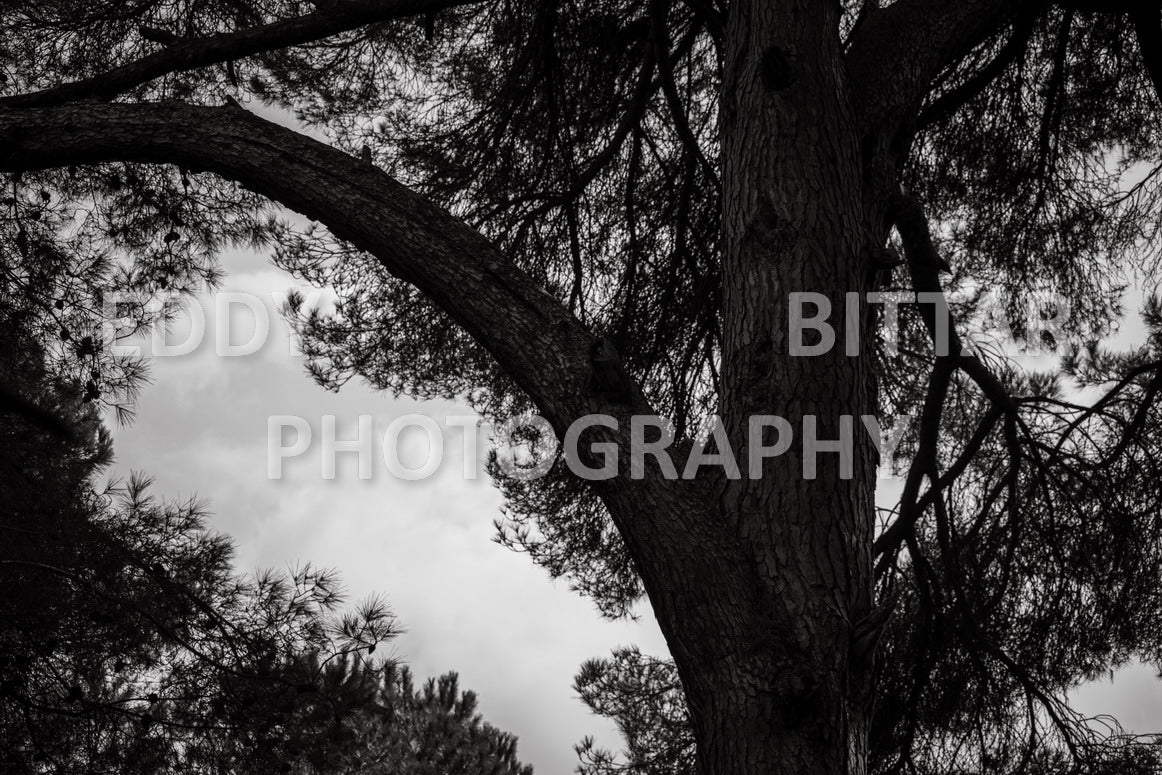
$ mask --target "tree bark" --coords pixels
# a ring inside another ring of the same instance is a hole
[[[867,360],[845,354],[844,293],[866,290],[869,268],[865,247],[872,238],[864,212],[858,138],[840,58],[837,4],[810,1],[781,3],[737,0],[732,5],[726,39],[726,64],[721,106],[723,190],[724,347],[722,413],[736,448],[745,446],[750,416],[771,414],[788,420],[796,438],[787,454],[767,463],[762,479],[728,482],[722,500],[726,518],[746,554],[767,623],[728,675],[712,675],[701,698],[695,689],[694,701],[708,708],[695,725],[704,773],[816,773],[830,775],[863,773],[866,765],[866,718],[853,683],[867,679],[848,662],[851,625],[871,609],[870,551],[876,455],[859,416],[875,413]],[[831,300],[837,342],[826,354],[795,358],[787,336],[789,303],[792,292],[819,292]],[[852,418],[853,476],[844,478],[838,453],[820,453],[816,479],[804,480],[804,418],[814,417],[819,439],[838,439],[842,416]],[[862,338],[865,318],[860,313],[853,326]],[[690,676],[687,687],[704,683]]]
[[[772,474],[756,482],[666,481],[654,469],[640,482],[621,477],[595,484],[626,541],[684,682],[693,716],[702,772],[709,774],[860,773],[863,767],[864,719],[851,700],[847,653],[849,622],[869,605],[868,555],[874,458],[866,441],[858,446],[855,480],[841,479],[836,456],[821,456],[818,480],[802,482],[800,454],[787,454]],[[632,414],[653,414],[640,391],[623,404],[592,395],[591,335],[560,305],[514,266],[482,235],[360,160],[234,107],[211,108],[182,105],[86,105],[0,111],[0,169],[19,170],[111,161],[174,163],[223,175],[326,224],[332,232],[374,255],[395,275],[416,285],[486,346],[561,433],[576,418],[595,411],[615,415],[626,429]],[[762,49],[740,48],[730,62],[731,96],[724,103],[726,331],[724,417],[737,433],[752,413],[780,414],[796,423],[806,414],[819,415],[821,437],[835,436],[838,414],[871,413],[863,362],[837,352],[818,358],[787,358],[774,341],[785,327],[788,290],[837,291],[858,287],[865,268],[859,251],[858,180],[850,123],[835,80],[825,85],[828,97],[805,81],[792,87],[793,103],[770,93],[761,80]],[[612,436],[628,455],[627,433]]]
[[[725,37],[725,74],[720,104],[723,205],[723,387],[720,410],[736,452],[745,450],[752,415],[776,415],[789,421],[795,438],[789,452],[767,463],[763,478],[734,480],[666,481],[655,468],[641,481],[622,477],[595,484],[628,547],[679,670],[691,710],[701,772],[707,775],[860,775],[866,771],[868,665],[851,654],[852,627],[871,611],[871,550],[876,452],[859,418],[876,412],[870,361],[845,351],[849,333],[865,348],[870,320],[863,310],[847,321],[844,294],[869,290],[871,252],[885,237],[884,195],[891,192],[924,91],[935,73],[1004,25],[1008,0],[902,0],[871,14],[844,57],[839,47],[839,5],[832,0],[733,0]],[[200,66],[304,35],[297,20],[258,33],[223,36],[121,68],[114,83],[89,82],[0,101],[0,169],[14,171],[113,161],[178,164],[219,174],[321,222],[426,294],[491,353],[559,432],[585,413],[613,414],[623,429],[608,436],[628,455],[628,418],[653,412],[640,390],[612,397],[593,389],[595,340],[582,324],[477,232],[367,163],[235,107],[141,104],[53,103],[89,94],[108,95],[170,67]],[[825,355],[793,357],[786,335],[791,292],[818,292],[829,298],[838,342]],[[851,418],[851,476],[833,451],[818,454],[816,479],[804,479],[804,419],[813,418],[818,439],[837,440],[843,416]],[[390,4],[358,3],[370,14],[404,13],[430,4],[424,0],[400,0]],[[615,359],[601,362],[627,382]]]
[[[617,418],[621,429],[605,439],[619,444],[622,460],[628,460],[630,416],[656,414],[639,391],[618,400],[594,391],[593,337],[565,308],[516,267],[483,235],[361,160],[233,106],[204,107],[179,104],[83,104],[0,112],[0,170],[17,171],[116,161],[182,164],[187,170],[217,173],[325,224],[335,234],[376,257],[390,273],[416,286],[482,343],[531,398],[560,435],[580,416],[601,412]],[[746,650],[764,631],[766,622],[741,548],[725,528],[703,481],[667,480],[649,464],[641,481],[624,476],[594,483],[626,543],[674,657],[680,665],[702,665]],[[682,447],[675,451],[675,466],[683,470]],[[621,370],[619,362],[605,362],[603,367]]]

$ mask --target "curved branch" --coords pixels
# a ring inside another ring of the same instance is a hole
[[[613,415],[619,429],[594,433],[596,439],[613,441],[628,459],[630,416],[655,414],[606,341],[594,337],[558,302],[500,252],[488,238],[371,165],[326,144],[260,118],[236,106],[209,107],[180,104],[85,104],[0,112],[0,171],[18,171],[117,161],[182,165],[189,170],[214,172],[325,224],[333,234],[376,258],[388,272],[415,286],[490,352],[515,383],[529,395],[560,436],[581,416],[597,413]],[[675,654],[685,656],[682,640],[702,637],[749,643],[748,619],[740,610],[723,615],[724,600],[745,607],[755,604],[738,545],[716,519],[708,494],[697,481],[669,481],[652,469],[642,480],[621,476],[592,484],[612,516],[643,579],[658,618]],[[688,442],[674,448],[675,463],[683,466],[690,447]],[[628,387],[612,395],[601,387],[612,379]],[[678,620],[694,623],[680,637],[674,626]]]
[[[859,29],[853,32],[846,59],[847,71],[858,121],[864,133],[878,130],[890,132],[908,124],[933,79],[942,71],[958,62],[971,51],[1007,27],[1015,16],[1041,4],[1037,0],[901,0],[884,8],[870,10]]]
[[[891,202],[891,217],[902,240],[914,291],[931,294],[944,298],[939,279],[939,271],[949,271],[947,263],[940,257],[934,246],[928,221],[920,204],[910,196],[900,193]],[[921,305],[921,314],[925,325],[936,347],[940,348],[939,335],[941,328],[937,320],[937,314],[943,314],[947,340],[948,354],[953,360],[955,367],[969,376],[989,399],[1010,414],[1016,414],[1016,403],[999,379],[973,354],[966,352],[949,314],[947,302],[943,300],[938,311],[935,305]]]
[[[958,110],[983,91],[1015,61],[1025,54],[1034,28],[1035,14],[1026,12],[1015,22],[1012,34],[995,58],[956,87],[941,95],[922,111],[917,121],[917,128],[922,129],[941,123],[955,114]]]
[[[873,544],[873,556],[882,556],[877,566],[877,575],[894,562],[894,553],[930,505],[940,505],[941,493],[964,471],[998,419],[1006,417],[1006,440],[1014,457],[1011,472],[1014,476],[1019,460],[1019,447],[1014,436],[1018,405],[1003,384],[976,356],[966,352],[951,320],[939,280],[939,272],[948,266],[935,250],[928,221],[920,204],[910,196],[900,192],[891,203],[891,215],[904,247],[913,287],[917,292],[933,294],[943,301],[939,306],[921,305],[921,315],[937,351],[935,363],[921,419],[920,445],[905,483],[900,515]],[[958,369],[975,382],[992,405],[965,450],[949,472],[942,476],[938,475],[935,462],[938,451],[942,409],[951,378]],[[944,314],[943,328],[947,339],[948,352],[942,352],[939,337],[942,328],[937,318]],[[923,497],[918,494],[925,474],[932,484]]]
[[[113,161],[180,164],[187,169],[217,173],[327,225],[335,235],[376,256],[389,271],[422,290],[481,342],[548,413],[566,423],[585,411],[576,397],[583,397],[591,338],[560,304],[506,258],[486,237],[376,168],[326,144],[277,125],[236,106],[208,107],[174,103],[129,105],[90,103],[0,112],[0,138],[7,140],[0,158],[0,169],[14,171]]]
[[[348,0],[327,5],[324,10],[247,29],[200,38],[176,41],[159,51],[100,75],[36,92],[0,98],[0,108],[21,108],[51,106],[84,99],[108,100],[128,90],[170,73],[184,71],[235,60],[272,50],[298,45],[326,38],[373,23],[433,12],[479,0]],[[143,37],[152,40],[148,32],[149,28],[143,28]]]

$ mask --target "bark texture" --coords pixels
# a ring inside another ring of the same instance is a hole
[[[789,421],[795,438],[789,453],[767,463],[762,479],[666,481],[654,466],[641,481],[622,477],[595,484],[626,542],[681,674],[692,712],[702,772],[708,775],[860,775],[866,770],[868,664],[851,656],[852,630],[872,610],[871,547],[876,455],[859,416],[875,413],[874,386],[869,362],[843,345],[854,334],[864,350],[869,317],[844,315],[844,293],[869,291],[871,255],[887,234],[886,202],[911,139],[912,125],[932,77],[979,42],[1001,31],[1022,4],[999,0],[899,0],[883,10],[872,8],[844,54],[839,39],[839,5],[832,0],[734,0],[727,19],[721,110],[723,210],[724,354],[721,411],[736,450],[744,449],[751,415],[777,415]],[[561,434],[575,418],[592,413],[613,414],[623,429],[608,436],[627,450],[630,415],[654,413],[611,351],[482,235],[365,162],[233,106],[74,103],[75,98],[108,97],[167,71],[211,64],[309,38],[310,25],[294,19],[251,33],[183,43],[98,79],[0,101],[0,169],[14,171],[113,161],[178,164],[223,175],[327,225],[331,232],[373,255],[394,275],[415,285],[485,346]],[[792,292],[819,292],[830,299],[838,344],[823,355],[793,358],[786,335],[789,297]],[[328,35],[364,23],[455,4],[444,0],[357,1],[345,5],[347,16],[320,21]],[[803,479],[805,417],[820,440],[839,439],[846,415],[854,447],[850,477],[833,451],[818,455],[816,479]]]
[[[868,271],[857,135],[839,57],[838,8],[835,4],[738,2],[732,5],[722,106],[724,209],[724,417],[741,445],[752,415],[775,415],[787,419],[796,437],[788,453],[767,463],[762,480],[745,479],[729,484],[722,505],[746,552],[760,593],[767,626],[738,658],[729,675],[711,676],[712,710],[699,724],[698,735],[707,772],[860,773],[864,768],[865,719],[852,690],[848,659],[851,623],[868,612],[871,597],[869,540],[872,526],[875,454],[858,417],[874,413],[865,359],[847,355],[844,341],[853,325],[861,335],[862,315],[845,322],[844,293],[864,290]],[[810,357],[793,357],[787,336],[790,293],[817,292],[831,300],[838,342],[828,352]],[[838,453],[819,454],[817,479],[804,480],[803,456],[813,454],[803,435],[805,418],[815,418],[818,439],[839,439],[842,416],[853,418],[854,474],[844,478]]]

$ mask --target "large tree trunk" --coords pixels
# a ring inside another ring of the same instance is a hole
[[[777,4],[738,0],[731,7],[721,111],[723,180],[725,385],[721,408],[736,448],[744,447],[749,416],[774,414],[788,420],[797,438],[788,454],[767,463],[762,480],[730,482],[720,502],[724,526],[732,529],[749,563],[760,625],[742,653],[724,653],[701,664],[680,664],[694,713],[703,773],[846,775],[865,772],[867,727],[862,698],[867,695],[866,667],[849,660],[852,623],[868,613],[871,602],[870,540],[873,522],[876,452],[859,416],[875,413],[868,360],[845,353],[844,292],[866,290],[871,229],[864,205],[858,143],[839,54],[837,4],[807,0]],[[788,356],[788,295],[806,291],[822,293],[832,301],[837,343],[828,353],[810,357]],[[817,417],[818,439],[838,439],[842,416],[853,418],[854,476],[844,479],[838,453],[819,453],[817,479],[803,479],[803,417]]]
[[[755,40],[784,40],[773,35],[739,35],[734,28],[722,109],[723,130],[725,333],[723,414],[740,450],[750,414],[775,414],[790,420],[798,439],[804,415],[817,415],[820,438],[836,438],[840,415],[856,416],[855,478],[842,479],[837,454],[821,454],[817,479],[804,482],[798,444],[768,466],[765,478],[722,483],[666,481],[654,473],[639,481],[618,478],[597,484],[636,562],[688,693],[703,772],[756,775],[860,773],[864,770],[866,731],[860,700],[864,676],[849,665],[850,625],[866,612],[870,601],[869,552],[875,458],[857,417],[871,412],[868,375],[860,358],[848,358],[841,347],[819,357],[788,358],[785,337],[788,291],[827,291],[841,310],[843,291],[862,289],[866,268],[861,236],[866,233],[850,122],[835,68],[805,65],[787,88],[772,90],[759,73],[765,50]],[[84,105],[0,113],[0,133],[8,139],[0,169],[29,169],[116,160],[167,162],[218,172],[324,222],[336,233],[377,256],[390,271],[421,288],[491,350],[559,430],[586,412],[612,413],[627,429],[629,415],[653,413],[641,395],[613,404],[592,393],[589,334],[478,234],[369,166],[334,149],[236,109],[165,105]],[[754,15],[754,30],[794,31],[741,2],[731,19]],[[833,56],[835,40],[795,43],[820,48],[813,56]]]
[[[844,352],[843,293],[868,289],[868,249],[884,237],[875,202],[891,187],[910,117],[934,74],[997,27],[1011,4],[1001,0],[954,3],[902,0],[869,14],[845,57],[840,57],[835,0],[733,0],[730,11],[720,117],[722,130],[724,334],[722,413],[736,450],[743,450],[750,415],[777,415],[789,421],[797,439],[787,454],[768,462],[761,480],[673,482],[653,471],[639,482],[620,477],[596,485],[629,549],[679,669],[692,713],[701,770],[708,775],[851,775],[866,770],[868,667],[850,655],[853,625],[871,608],[870,553],[876,456],[858,417],[875,412],[870,366]],[[573,316],[477,232],[368,164],[236,108],[86,103],[57,105],[77,89],[0,102],[0,169],[14,171],[119,160],[179,164],[224,175],[326,224],[336,234],[377,257],[387,270],[416,286],[486,348],[560,432],[585,413],[613,414],[627,428],[629,416],[654,413],[641,391],[612,398],[595,389],[594,338]],[[228,35],[210,45],[181,45],[109,79],[76,88],[86,95],[150,79],[157,69],[193,67],[283,43],[299,27],[280,23],[258,43],[248,34]],[[816,357],[788,357],[788,293],[817,291],[830,297],[839,346]],[[821,453],[815,480],[802,477],[802,435],[805,416],[814,416],[821,440],[838,438],[841,416],[854,417],[854,476],[845,479],[836,453]],[[613,435],[626,454],[626,433]]]

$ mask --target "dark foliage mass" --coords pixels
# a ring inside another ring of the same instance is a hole
[[[243,577],[235,570],[231,540],[206,528],[206,505],[195,500],[171,502],[154,495],[146,475],[106,482],[113,453],[102,410],[126,422],[147,375],[145,359],[116,354],[112,347],[167,321],[184,297],[218,278],[213,252],[224,244],[255,241],[267,228],[252,196],[174,171],[124,167],[9,179],[0,217],[0,609],[0,771],[7,773],[408,773],[412,775],[529,775],[531,768],[517,761],[515,738],[482,721],[472,692],[460,692],[454,672],[414,689],[409,671],[391,656],[390,641],[400,632],[394,617],[380,600],[348,606],[335,573],[310,566]]]
[[[528,775],[532,770],[517,761],[515,738],[484,723],[475,711],[475,695],[459,691],[454,673],[414,690],[409,671],[387,657],[390,640],[399,632],[393,616],[376,600],[346,611],[335,575],[310,567],[243,578],[233,568],[230,540],[204,528],[204,506],[194,501],[171,503],[155,498],[145,477],[98,487],[98,478],[110,458],[110,445],[93,397],[65,379],[50,376],[41,341],[28,333],[20,305],[4,304],[0,359],[5,377],[0,474],[0,623],[0,767],[5,773],[338,772],[480,775]]]
[[[1162,665],[1162,482],[1157,475],[1162,367],[1162,311],[1155,297],[1162,190],[1159,23],[1133,4],[1037,3],[937,79],[920,111],[902,179],[927,216],[900,223],[892,243],[910,256],[930,244],[952,268],[945,290],[978,369],[957,368],[933,354],[922,317],[903,309],[899,341],[880,341],[877,376],[883,418],[917,417],[892,462],[906,478],[899,503],[883,510],[875,548],[878,602],[891,613],[878,653],[870,761],[872,772],[1149,773],[1161,767],[1152,738],[1127,735],[1113,721],[1082,718],[1067,705],[1072,688],[1135,660]],[[319,383],[336,389],[354,377],[399,393],[461,397],[497,417],[529,408],[529,402],[482,348],[431,300],[319,226],[288,219],[248,192],[178,168],[106,165],[6,177],[0,216],[3,286],[5,349],[5,395],[18,419],[6,427],[5,465],[24,465],[31,484],[7,474],[6,620],[39,636],[5,648],[4,725],[21,731],[19,757],[132,755],[139,758],[267,755],[246,736],[298,729],[301,757],[328,750],[333,698],[304,676],[367,692],[374,709],[342,732],[373,737],[359,757],[403,757],[402,728],[441,738],[420,772],[476,771],[451,759],[481,755],[513,763],[510,739],[483,726],[452,681],[414,691],[407,676],[339,658],[384,619],[330,626],[331,598],[315,574],[243,581],[229,575],[227,545],[202,533],[197,508],[150,501],[140,483],[97,495],[88,482],[108,454],[92,406],[129,406],[143,364],[103,355],[106,295],[190,290],[217,277],[214,253],[231,242],[270,246],[276,265],[339,294],[338,311],[326,316],[293,297],[289,305]],[[115,90],[126,100],[244,101],[252,109],[291,117],[356,155],[366,145],[374,162],[480,228],[592,331],[611,342],[656,409],[693,437],[719,402],[722,335],[719,117],[724,9],[707,0],[495,1],[409,19],[368,23]],[[170,36],[191,40],[327,10],[326,2],[145,1],[0,4],[0,66],[7,95],[95,77],[153,52]],[[560,469],[536,483],[505,482],[510,508],[497,537],[588,594],[607,616],[628,615],[644,591],[626,548],[597,495]],[[674,665],[627,649],[583,667],[576,689],[593,711],[617,720],[627,741],[621,756],[580,745],[584,772],[693,773],[693,736]],[[1105,341],[1125,318],[1122,304],[1129,289],[1144,289],[1144,339],[1118,351]],[[121,337],[165,313],[133,305],[117,310]],[[231,733],[221,738],[184,730],[209,704]],[[883,290],[911,290],[906,266],[884,272]],[[861,19],[860,3],[846,3],[841,32],[849,40]],[[278,626],[259,625],[254,617],[278,610]],[[96,726],[82,741],[73,714]],[[78,620],[94,610],[113,621]]]

